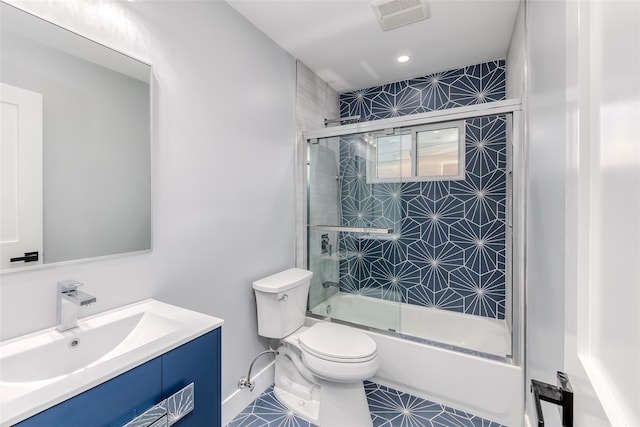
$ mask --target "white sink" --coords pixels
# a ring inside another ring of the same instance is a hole
[[[78,328],[60,333],[52,328],[0,343],[0,426],[11,425],[124,372],[216,328],[223,323],[220,319],[153,300],[148,300],[83,319],[78,322]]]
[[[24,340],[18,345],[13,345],[13,350],[1,351],[0,368],[0,383],[21,383],[37,381],[50,381],[88,367],[170,334],[180,329],[182,323],[158,315],[152,312],[141,312],[107,323],[92,325],[96,320],[83,322],[78,329],[66,335],[46,334],[48,338],[54,335],[53,340],[41,340],[42,336]]]

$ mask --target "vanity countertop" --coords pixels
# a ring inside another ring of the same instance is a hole
[[[78,328],[63,332],[56,331],[54,327],[5,341],[0,343],[0,426],[10,426],[123,373],[211,331],[224,324],[221,319],[154,300],[149,299],[78,320]]]

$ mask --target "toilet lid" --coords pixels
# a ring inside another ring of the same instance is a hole
[[[329,323],[317,323],[302,333],[299,337],[300,346],[305,350],[321,358],[349,360],[362,359],[368,358],[376,353],[376,344],[374,340],[366,334],[352,328],[340,325]]]

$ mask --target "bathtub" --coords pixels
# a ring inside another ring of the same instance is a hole
[[[314,315],[326,316],[351,323],[383,330],[396,332],[425,340],[435,345],[443,344],[451,349],[480,353],[490,356],[497,356],[503,358],[511,354],[511,342],[510,333],[506,321],[409,304],[403,304],[360,295],[338,292],[311,310]]]
[[[430,325],[430,338],[420,339],[363,328],[364,332],[370,335],[376,342],[381,365],[373,381],[377,383],[509,426],[521,426],[523,421],[524,395],[523,373],[521,369],[504,356],[505,341],[494,337],[487,339],[475,339],[474,335],[483,337],[486,332],[502,336],[495,322],[479,322],[475,316],[459,315],[441,310],[416,307],[428,313],[420,313],[405,304],[398,304],[358,295],[338,293],[313,309],[306,322],[308,326],[325,320],[318,316],[327,316],[326,311],[329,306],[332,315],[348,322],[363,324],[372,328],[389,329],[389,325],[403,325],[404,333],[416,333],[417,325]],[[482,330],[480,325],[489,326],[487,331]],[[490,349],[486,342],[492,342]],[[490,356],[497,353],[503,356]],[[475,349],[467,350],[474,345]]]

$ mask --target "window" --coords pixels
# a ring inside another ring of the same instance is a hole
[[[392,135],[388,136],[384,135],[376,137],[376,177],[382,179],[404,178],[412,176],[411,157],[412,139],[410,134]]]
[[[427,181],[432,180],[464,180],[465,149],[464,151],[465,131],[464,121],[457,121],[424,126],[413,128],[399,128],[376,133],[368,136],[370,159],[367,175],[368,182]]]

